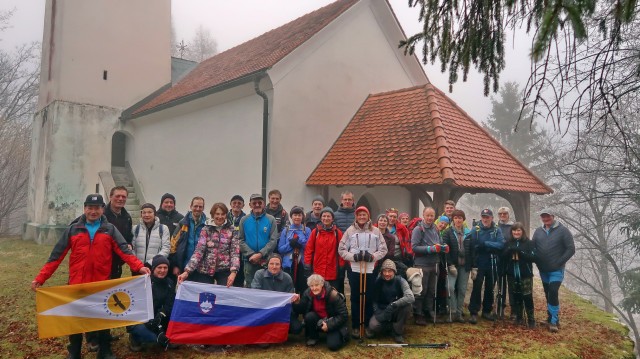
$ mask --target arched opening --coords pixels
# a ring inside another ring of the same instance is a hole
[[[334,199],[330,199],[330,201],[328,203],[328,207],[329,207],[335,212],[340,207]]]
[[[111,153],[112,157],[111,164],[112,167],[125,167],[126,143],[126,135],[121,132],[115,132],[112,138],[112,149]]]
[[[369,194],[363,194],[358,200],[356,207],[364,206],[368,208],[370,212],[372,220],[376,218],[380,211],[380,207],[374,196],[373,196]]]

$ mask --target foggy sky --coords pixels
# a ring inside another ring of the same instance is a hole
[[[238,1],[217,0],[172,0],[172,19],[178,40],[189,41],[199,24],[209,29],[218,43],[218,50],[223,51],[253,38],[276,27],[332,2],[332,0],[251,0]],[[10,23],[11,27],[0,34],[0,48],[6,50],[25,42],[42,41],[45,0],[0,0],[0,10],[16,9]],[[484,121],[491,112],[490,98],[483,96],[483,87],[482,76],[473,70],[470,71],[468,82],[464,83],[460,80],[454,87],[453,93],[448,94],[448,74],[440,72],[440,63],[425,66],[425,70],[431,82],[446,93],[477,121]],[[519,33],[515,42],[510,36],[507,47],[506,67],[501,77],[501,82],[516,81],[523,88],[530,71],[530,62],[528,56],[531,41],[525,34]],[[418,21],[418,8],[408,8],[407,0],[388,0],[408,37],[420,31],[421,25]]]

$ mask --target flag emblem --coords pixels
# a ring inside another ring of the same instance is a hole
[[[207,292],[203,292],[199,294],[199,301],[200,311],[204,314],[208,314],[213,308],[215,304],[216,296],[214,293]]]
[[[46,338],[127,326],[145,323],[154,318],[151,284],[150,277],[146,275],[111,280],[55,287],[39,288],[36,293],[36,306],[39,338]]]
[[[131,308],[135,301],[131,292],[127,290],[115,290],[113,291],[107,292],[104,302],[104,307],[108,315],[118,317],[122,317],[126,315],[131,312]]]

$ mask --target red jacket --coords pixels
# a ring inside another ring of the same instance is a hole
[[[69,261],[69,279],[68,284],[78,284],[106,280],[110,279],[113,253],[117,254],[123,261],[127,263],[133,272],[138,272],[144,265],[129,249],[125,240],[112,224],[108,223],[106,217],[102,215],[101,224],[91,242],[89,233],[85,225],[86,217],[83,215],[65,231],[53,249],[47,262],[34,280],[43,285],[53,274],[65,257],[68,251],[71,250]]]
[[[319,225],[313,230],[305,248],[304,255],[304,262],[305,266],[313,266],[313,273],[321,275],[326,281],[338,279],[338,269],[345,266],[345,262],[338,254],[338,245],[343,234],[334,224],[330,230],[325,230],[321,224],[317,224]]]
[[[414,257],[414,255],[411,244],[411,234],[406,226],[398,221],[396,224],[396,235],[398,236],[400,244],[400,248],[402,253],[402,257],[409,259]]]

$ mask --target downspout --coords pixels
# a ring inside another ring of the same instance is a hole
[[[267,94],[260,89],[259,84],[264,75],[256,76],[254,83],[254,88],[257,95],[263,98],[263,122],[262,126],[263,130],[262,139],[262,158],[261,181],[261,193],[264,198],[266,198],[266,194],[268,159],[268,146],[269,112],[269,102]]]

